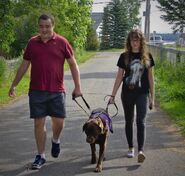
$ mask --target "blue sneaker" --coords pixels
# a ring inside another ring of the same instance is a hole
[[[52,146],[51,153],[52,157],[57,158],[59,156],[60,152],[60,144],[54,143],[52,140]]]
[[[32,169],[39,169],[45,164],[46,160],[47,159],[41,158],[41,155],[36,155],[35,160],[32,164]]]

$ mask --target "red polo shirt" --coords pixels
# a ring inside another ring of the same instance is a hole
[[[63,37],[57,34],[54,34],[52,38],[46,43],[43,42],[39,36],[32,37],[29,41],[25,50],[23,57],[25,60],[29,60],[31,63],[31,71],[30,90],[40,90],[54,92],[63,92],[65,91],[64,84],[64,65],[65,59],[68,59],[72,57],[73,53],[72,47],[70,45],[67,40]]]

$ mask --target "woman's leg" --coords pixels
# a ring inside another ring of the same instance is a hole
[[[143,95],[138,95],[136,102],[136,115],[137,113],[136,117],[137,131],[137,137],[138,147],[138,151],[142,151],[144,150],[145,134],[145,121],[147,110],[147,101],[148,95],[146,94],[141,94]]]
[[[123,106],[125,117],[125,131],[128,144],[129,148],[133,148],[134,147],[133,142],[133,130],[134,114],[134,99],[133,95],[130,94],[130,96],[127,94],[123,94],[122,92],[121,97]]]

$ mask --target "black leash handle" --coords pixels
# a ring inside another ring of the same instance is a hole
[[[118,113],[118,108],[115,102],[113,103],[108,102],[106,107],[106,111],[109,115],[108,111],[109,105],[113,104],[115,106],[116,110],[116,112],[111,118],[115,117]],[[111,97],[111,95],[106,95],[104,98],[104,101],[107,97]]]
[[[114,103],[110,103],[108,102],[105,111],[106,109],[107,114],[109,114],[108,111],[109,105],[113,104],[115,106],[116,110],[116,112],[111,118],[115,117],[118,113],[118,108],[115,102]],[[76,98],[78,98],[73,95],[72,96],[72,100],[74,100],[79,107],[89,116],[91,115],[89,114],[88,114],[86,110],[82,107],[76,99]],[[85,99],[81,94],[80,96],[77,97],[80,97],[81,97],[85,104],[88,109],[89,109],[89,110],[91,114],[91,110],[89,105]],[[104,98],[105,101],[106,97],[110,96],[112,95],[106,95]]]
[[[88,114],[84,108],[80,105],[76,99],[77,97],[76,98],[73,94],[72,96],[72,100],[74,100],[81,109],[89,116],[91,114]],[[84,102],[86,106],[89,110],[91,112],[90,106],[89,105],[83,96],[82,95],[80,96]],[[79,97],[79,96],[78,95],[78,97]]]

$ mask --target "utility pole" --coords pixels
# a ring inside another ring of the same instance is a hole
[[[145,25],[144,32],[146,40],[147,41],[149,41],[150,31],[150,13],[151,5],[150,0],[146,0],[146,4],[145,19]]]

